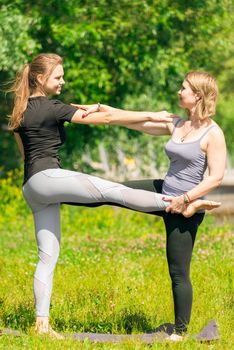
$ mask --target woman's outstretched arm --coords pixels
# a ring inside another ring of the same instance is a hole
[[[79,108],[72,118],[71,122],[75,123],[90,124],[97,125],[101,124],[112,125],[117,125],[124,126],[128,128],[148,133],[154,135],[167,135],[171,134],[171,130],[173,126],[173,122],[176,116],[171,114],[166,111],[154,112],[143,111],[141,112],[116,109],[112,107],[100,105],[99,112],[97,112],[98,105],[91,105],[90,107],[87,105],[75,105]]]

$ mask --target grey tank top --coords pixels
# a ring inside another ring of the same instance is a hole
[[[170,162],[170,166],[163,183],[162,193],[167,195],[176,196],[181,195],[181,194],[190,190],[200,183],[203,179],[204,174],[207,167],[207,157],[203,152],[200,147],[200,142],[203,137],[207,134],[209,130],[216,125],[210,125],[198,139],[194,141],[181,143],[173,141],[172,138],[169,140],[165,147],[166,154],[169,158]],[[176,122],[172,135],[174,133],[176,126],[181,119]]]

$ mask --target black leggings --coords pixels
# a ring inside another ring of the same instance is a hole
[[[176,214],[166,213],[164,210],[147,213],[163,217],[167,236],[166,249],[167,259],[169,271],[172,282],[172,286],[174,303],[175,325],[175,330],[178,335],[187,331],[187,327],[190,321],[192,302],[192,287],[190,279],[190,265],[192,253],[198,227],[204,219],[204,213],[195,213],[191,218],[186,218],[180,214]],[[123,184],[131,188],[137,189],[141,189],[153,192],[162,193],[162,188],[163,180],[158,180],[151,179],[147,180],[126,181]],[[108,204],[123,207],[123,205],[117,204],[112,202],[87,204],[88,203],[67,203],[65,204],[82,205],[90,207],[97,207],[101,205]]]
[[[198,227],[204,219],[204,213],[197,213],[189,218],[185,218],[183,215],[167,213],[164,211],[152,213],[163,218],[166,229],[167,238],[166,247],[167,260],[169,269],[170,276],[172,281],[172,286],[174,303],[175,323],[175,330],[178,335],[186,331],[190,320],[192,304],[192,287],[190,279],[190,265],[192,253]],[[133,188],[142,189],[161,193],[162,189],[163,180],[138,180],[136,181],[130,181],[124,182],[124,185]]]

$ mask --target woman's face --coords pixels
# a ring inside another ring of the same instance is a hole
[[[64,75],[63,66],[60,64],[56,66],[47,80],[43,85],[44,90],[47,95],[58,95],[61,93],[62,87],[65,83],[64,78],[63,80]]]
[[[191,110],[196,104],[199,98],[198,93],[193,92],[189,84],[185,79],[184,81],[181,88],[178,92],[180,102],[180,106],[183,108]]]

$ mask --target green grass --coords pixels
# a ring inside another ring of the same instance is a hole
[[[61,252],[55,274],[51,310],[51,323],[57,331],[67,333],[78,332],[127,333],[140,333],[149,331],[165,322],[173,322],[173,310],[171,290],[165,255],[165,236],[162,221],[154,217],[117,208],[105,207],[94,209],[64,206],[62,210],[62,235]],[[221,334],[221,340],[211,345],[199,344],[190,339],[180,344],[155,344],[150,347],[137,341],[128,342],[123,344],[91,344],[88,340],[83,343],[68,339],[63,341],[53,340],[46,337],[39,337],[34,334],[34,305],[32,289],[32,281],[37,259],[37,252],[31,214],[17,192],[13,195],[19,199],[13,201],[9,200],[1,208],[0,228],[1,232],[0,247],[0,272],[1,276],[0,293],[0,328],[9,328],[21,330],[26,335],[19,338],[8,336],[0,336],[0,349],[152,349],[231,349],[234,342],[233,329],[233,244],[233,228],[229,222],[217,223],[211,216],[207,216],[199,231],[194,251],[191,272],[194,290],[194,299],[192,317],[189,331],[190,335],[197,333],[211,318],[217,321]]]

